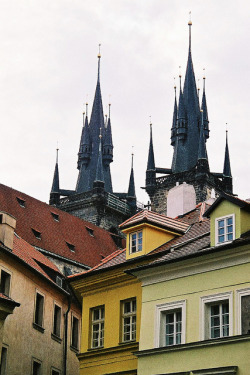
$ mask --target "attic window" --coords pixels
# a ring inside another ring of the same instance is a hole
[[[51,212],[51,214],[54,220],[58,222],[59,222],[59,215],[53,212]]]
[[[86,228],[90,236],[94,237],[94,230],[86,226]]]
[[[38,231],[32,228],[32,231],[36,238],[40,240],[41,240],[41,232]]]
[[[26,204],[25,205],[25,200],[22,199],[18,197],[16,197],[17,201],[21,207],[25,208]]]
[[[75,252],[75,245],[72,244],[67,242],[66,240],[66,243],[68,247],[71,252]]]

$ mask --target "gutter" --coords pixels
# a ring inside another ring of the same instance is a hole
[[[67,357],[68,331],[68,317],[71,305],[71,296],[69,293],[68,298],[68,306],[67,310],[64,315],[64,339],[63,356],[63,374],[66,375],[67,375]]]

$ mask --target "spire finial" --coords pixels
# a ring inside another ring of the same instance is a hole
[[[180,86],[180,91],[181,89],[181,80],[182,76],[181,71],[181,66],[179,66],[179,72]]]
[[[133,165],[134,153],[134,149],[133,151],[134,147],[133,145],[132,147],[131,160],[131,167],[133,170]]]
[[[86,117],[88,117],[88,102],[86,102],[85,106],[86,104]]]
[[[189,50],[191,53],[191,28],[192,24],[191,17],[191,10],[189,13],[189,20],[188,24],[189,28]]]
[[[175,82],[176,77],[174,77],[174,84],[175,96],[176,98],[176,80]]]
[[[111,103],[109,103],[109,119],[110,117],[110,113]]]
[[[101,50],[101,47],[100,49],[101,45],[100,43],[99,45],[99,52],[97,58],[98,56],[98,83],[100,80],[100,66],[101,52],[100,54]]]
[[[56,155],[56,162],[58,165],[58,154],[59,150],[58,145],[58,140],[57,142]]]
[[[203,91],[205,91],[205,83],[206,77],[205,72],[205,68],[203,68]]]

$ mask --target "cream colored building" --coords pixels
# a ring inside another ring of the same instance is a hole
[[[15,308],[12,314],[8,315],[3,324],[1,374],[18,375],[30,374],[35,375],[76,375],[80,372],[77,356],[79,345],[80,319],[80,311],[79,307],[65,287],[65,281],[63,276],[52,262],[14,233],[15,219],[4,213],[0,213],[0,239],[3,243],[0,247],[0,263],[1,291],[4,297],[21,305]]]

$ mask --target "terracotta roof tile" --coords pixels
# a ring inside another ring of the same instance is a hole
[[[101,254],[105,256],[115,251],[117,247],[114,242],[110,233],[105,230],[58,209],[25,194],[4,185],[0,184],[0,210],[4,211],[14,216],[17,220],[16,233],[22,238],[32,245],[85,265],[92,267],[99,263],[102,258]],[[41,233],[41,239],[37,238],[32,230],[32,228]],[[92,228],[94,236],[90,235],[86,227]],[[69,249],[67,243],[74,245],[74,252]],[[25,208],[18,202],[17,198],[25,202]],[[58,215],[58,221],[53,217],[52,213]]]

